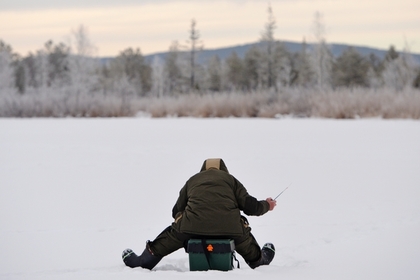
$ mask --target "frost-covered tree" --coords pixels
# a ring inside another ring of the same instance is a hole
[[[34,54],[30,53],[22,59],[20,63],[24,73],[21,78],[19,87],[25,90],[21,93],[25,93],[28,91],[38,91],[45,92],[48,86],[49,80],[49,67],[48,56],[44,50],[39,50]]]
[[[14,72],[12,62],[13,64],[13,57],[12,50],[11,46],[0,40],[0,91],[5,90],[9,90],[13,88],[14,88]]]
[[[22,58],[18,54],[14,53],[11,46],[0,39],[0,89],[5,88],[12,90],[17,89],[19,93],[25,93],[25,74],[24,69],[22,63]]]
[[[371,53],[368,58],[369,68],[367,74],[368,81],[369,85],[369,87],[373,88],[377,88],[381,87],[383,83],[382,81],[381,74],[383,69],[383,65],[381,60],[378,56],[373,53]]]
[[[165,80],[166,80],[164,68],[164,63],[160,57],[156,55],[153,57],[152,66],[151,64],[152,72],[152,91],[153,95],[158,97],[161,98],[164,94],[165,88]]]
[[[180,51],[179,49],[180,47],[178,42],[174,41],[171,45],[165,59],[164,69],[165,73],[166,81],[166,88],[169,94],[180,93],[184,91],[185,86],[185,82],[184,75],[182,71],[183,68],[181,64],[182,62]]]
[[[19,61],[19,69],[20,73],[15,77],[18,79],[17,84],[18,89],[22,93],[26,92],[27,90],[45,92],[48,88],[53,87],[57,91],[69,86],[71,84],[70,65],[70,48],[63,43],[55,44],[51,40],[46,42],[43,49],[38,50],[34,53],[30,53],[25,57]]]
[[[46,54],[48,62],[47,66],[48,72],[48,76],[47,85],[50,87],[61,88],[71,83],[70,72],[69,58],[70,52],[70,47],[63,43],[54,44],[52,40],[50,40],[45,43],[44,48],[44,52],[39,54],[42,56]]]
[[[296,53],[293,59],[291,59],[291,63],[293,64],[292,68],[291,83],[292,86],[297,86],[308,87],[312,85],[313,81],[314,73],[312,68],[311,59],[308,49],[307,44],[305,40],[303,40],[302,45],[300,52]]]
[[[119,85],[130,85],[130,90],[126,90],[131,93],[131,89],[134,89],[136,95],[143,96],[147,94],[151,89],[151,67],[146,63],[142,54],[139,48],[135,49],[129,48],[120,53],[110,64],[110,74],[115,82],[114,84]],[[122,80],[121,84],[118,80]]]
[[[83,25],[79,25],[76,29],[72,30],[72,38],[74,42],[73,45],[73,52],[78,55],[87,57],[92,56],[96,54],[97,49],[93,43],[91,41],[89,34],[88,28]]]
[[[92,43],[89,37],[88,30],[85,26],[81,25],[77,29],[72,31],[72,53],[69,59],[71,86],[75,93],[88,93],[98,86],[99,80],[99,75],[98,71],[99,65],[99,61],[95,58],[96,48]]]
[[[312,63],[315,76],[315,81],[317,86],[321,88],[327,88],[331,86],[331,80],[333,60],[333,56],[330,51],[326,42],[325,35],[325,25],[323,20],[323,16],[320,12],[316,12],[313,23],[313,29],[315,40],[314,48],[312,54]]]
[[[246,53],[244,59],[244,77],[245,81],[244,85],[247,90],[254,90],[260,87],[262,78],[261,77],[261,55],[262,57],[260,50],[256,47],[251,47]]]
[[[242,59],[238,56],[236,52],[233,52],[227,57],[226,62],[226,71],[227,81],[228,85],[227,86],[229,90],[240,90],[244,88],[245,80],[244,67],[244,63]]]
[[[208,80],[207,85],[208,83],[208,89],[211,91],[221,91],[222,89],[222,64],[220,58],[216,55],[210,59],[207,69]]]
[[[284,44],[275,40],[274,34],[276,27],[276,21],[270,4],[267,11],[268,13],[268,18],[261,36],[260,42],[261,48],[261,57],[259,73],[260,77],[260,86],[266,88],[277,88],[290,85],[292,67],[291,69],[290,55],[284,45]]]
[[[385,68],[383,72],[382,73],[382,77],[384,82],[384,86],[392,88],[396,90],[401,90],[406,86],[408,82],[405,78],[406,74],[406,62],[400,57],[389,61],[385,64]]]
[[[386,54],[383,63],[382,79],[384,84],[384,86],[392,88],[398,91],[402,90],[405,88],[412,87],[415,82],[416,74],[417,67],[411,54],[409,46],[406,44],[403,52],[399,53],[396,51],[394,46],[390,46],[390,48]]]
[[[276,89],[284,87],[290,86],[291,82],[292,75],[291,56],[290,54],[282,43],[277,43],[275,47],[273,58],[273,80],[274,84],[273,85]]]

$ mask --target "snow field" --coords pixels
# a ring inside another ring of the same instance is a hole
[[[420,122],[407,120],[381,120],[261,119],[200,119],[188,118],[174,119],[123,118],[119,119],[0,119],[0,279],[194,279],[254,279],[258,277],[274,277],[281,279],[420,279],[420,238]],[[209,157],[222,157],[231,173],[243,183],[250,193],[260,199],[274,197],[286,187],[291,187],[278,198],[277,208],[263,216],[249,218],[253,233],[260,243],[273,242],[278,250],[271,265],[251,271],[240,256],[241,268],[228,272],[188,272],[188,255],[182,249],[164,258],[153,271],[126,268],[121,261],[121,251],[128,247],[141,254],[147,239],[152,239],[171,222],[171,210],[180,189],[188,178],[199,170],[203,161]]]

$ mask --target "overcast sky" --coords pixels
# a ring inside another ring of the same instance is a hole
[[[280,0],[264,1],[260,0],[250,1],[228,0],[186,0],[182,1],[166,0],[121,0],[117,1],[105,0],[75,0],[69,1],[47,0],[0,0],[0,39],[11,45],[14,51],[22,55],[41,49],[46,41],[63,42],[68,43],[71,37],[71,32],[82,24],[87,28],[90,39],[96,47],[98,56],[112,56],[129,47],[140,48],[144,55],[168,50],[172,42],[176,40],[183,45],[187,41],[191,20],[195,19],[205,48],[210,49],[254,42],[258,40],[267,20],[267,8],[270,1],[277,24],[275,35],[276,39],[300,42],[305,38],[309,43],[314,40],[312,31],[314,16],[317,11],[322,14],[326,31],[325,37],[328,43],[342,43],[387,49],[393,44],[400,52],[407,44],[412,52],[420,53],[420,0],[364,0],[360,1],[350,0]]]

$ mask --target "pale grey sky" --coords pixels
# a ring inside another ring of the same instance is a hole
[[[402,50],[407,44],[412,52],[420,53],[420,0],[367,0],[363,1],[345,0],[280,0],[266,1],[262,0],[250,1],[228,0],[147,0],[143,1],[127,0],[114,1],[84,0],[63,1],[43,0],[0,0],[0,39],[11,45],[15,51],[23,55],[41,49],[46,41],[51,39],[56,42],[69,40],[71,31],[83,24],[88,29],[91,40],[97,48],[99,56],[112,56],[129,47],[140,48],[143,54],[148,54],[168,50],[171,43],[176,40],[182,44],[187,40],[191,19],[195,18],[205,48],[216,48],[254,42],[258,40],[267,20],[267,8],[270,1],[277,22],[276,39],[300,42],[305,38],[309,42],[313,41],[312,25],[316,11],[323,13],[327,42],[367,46],[388,49],[390,45],[396,46],[397,50]]]
[[[117,1],[113,0],[74,0],[70,1],[48,0],[39,0],[35,1],[31,0],[9,0],[11,1],[2,0],[0,3],[0,10],[23,10],[30,9],[34,10],[54,8],[60,9],[77,8],[99,7],[112,6],[119,6],[143,4],[152,3],[162,3],[175,2],[172,0],[121,0]],[[202,1],[200,0],[194,0],[197,1]]]

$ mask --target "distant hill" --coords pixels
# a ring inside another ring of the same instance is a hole
[[[212,57],[217,55],[220,59],[224,60],[225,59],[234,52],[241,58],[243,58],[248,50],[253,47],[261,44],[263,44],[259,42],[246,44],[234,46],[215,49],[205,49],[200,52],[198,56],[198,63],[205,63]],[[381,59],[383,59],[388,50],[384,50],[370,47],[341,44],[328,44],[333,55],[336,57],[340,56],[347,48],[352,47],[356,49],[360,54],[364,56],[368,56],[372,53],[379,57]],[[302,43],[293,42],[287,41],[279,41],[284,44],[287,50],[292,53],[295,53],[300,51],[302,47]],[[150,62],[152,61],[153,57],[157,56],[161,58],[161,59],[165,59],[167,52],[159,52],[149,55],[145,55],[145,59]],[[416,62],[420,65],[420,54],[412,54]],[[307,43],[307,48],[312,48],[314,44]],[[106,60],[111,58],[105,58]]]

